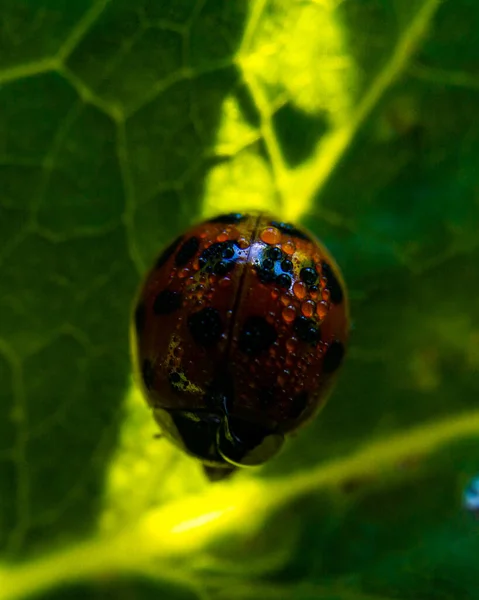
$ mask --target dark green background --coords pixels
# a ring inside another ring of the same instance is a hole
[[[256,25],[258,39],[276,41],[315,4],[234,0],[84,0],[2,0],[0,36],[0,546],[6,565],[28,564],[92,536],[103,504],[104,482],[126,414],[122,406],[132,376],[127,344],[131,301],[143,273],[159,249],[186,226],[214,208],[206,182],[216,167],[242,165],[245,156],[259,161],[274,180],[274,167],[264,127],[266,113],[247,82],[238,53],[246,27],[263,3]],[[417,46],[367,115],[300,221],[322,238],[340,263],[350,290],[353,325],[350,352],[331,402],[320,418],[297,438],[278,459],[246,477],[280,481],[343,457],[352,457],[370,443],[401,435],[406,445],[410,428],[439,427],[466,415],[479,424],[479,242],[479,122],[477,118],[479,69],[479,4],[474,0],[435,2],[424,0],[346,0],[329,10],[343,38],[342,59],[349,59],[354,76],[351,119],[423,12],[431,9]],[[400,461],[378,477],[348,481],[293,498],[279,512],[273,511],[256,537],[224,536],[202,557],[195,553],[174,567],[185,572],[185,589],[173,584],[163,567],[149,577],[114,574],[42,594],[50,598],[205,598],[437,599],[479,598],[479,521],[462,509],[462,490],[479,470],[479,440],[468,432],[435,447],[428,446],[406,466]],[[292,92],[285,81],[261,83],[273,134],[286,166],[295,170],[335,128],[332,105],[308,112]],[[227,97],[239,106],[239,118],[255,135],[236,153],[219,152],[215,141]],[[269,208],[282,215],[296,198],[276,196]],[[304,58],[319,74],[331,64],[314,56]],[[197,466],[184,459],[186,472],[196,473]],[[2,590],[0,565],[0,599],[13,597]],[[234,209],[249,205],[246,194]],[[183,460],[175,455],[170,470]],[[177,496],[191,492],[186,484]]]

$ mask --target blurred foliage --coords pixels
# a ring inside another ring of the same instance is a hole
[[[479,251],[477,231],[479,220],[479,123],[477,119],[479,62],[479,4],[474,0],[83,0],[2,0],[0,42],[0,598],[199,599],[204,600],[409,598],[414,600],[479,598],[479,521],[463,507],[463,491],[479,470]],[[155,437],[155,424],[132,383],[127,339],[131,300],[145,270],[162,247],[190,223],[219,211],[265,207],[285,218],[300,220],[326,242],[342,267],[350,289],[354,327],[349,355],[328,408],[275,459],[261,469],[242,472],[224,484],[208,484],[197,464]]]

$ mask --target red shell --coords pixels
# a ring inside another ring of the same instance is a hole
[[[208,414],[238,418],[247,425],[264,427],[282,434],[290,432],[309,419],[324,403],[334,375],[342,360],[349,329],[348,306],[344,283],[335,262],[325,248],[309,232],[264,214],[230,214],[193,226],[166,249],[146,277],[136,305],[133,350],[146,399],[152,408],[188,412],[190,416]],[[163,410],[156,410],[155,415],[169,436],[178,444],[178,436],[172,424],[166,425]],[[192,451],[186,443],[186,450],[209,462],[204,453]]]

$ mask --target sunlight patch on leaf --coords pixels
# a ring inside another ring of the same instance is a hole
[[[210,484],[203,493],[188,496],[149,512],[139,524],[137,534],[143,546],[150,546],[152,554],[156,554],[157,548],[166,547],[169,553],[188,553],[204,547],[214,540],[225,535],[237,534],[246,535],[260,528],[271,506],[265,490],[265,482],[240,476],[233,482]]]
[[[362,98],[358,102],[350,121],[326,134],[318,143],[311,158],[303,163],[284,184],[284,198],[295,198],[295,204],[288,204],[288,218],[296,218],[309,210],[314,198],[316,197],[350,145],[356,133],[389,88],[405,71],[429,28],[432,20],[440,4],[440,0],[426,0],[419,8],[405,28],[384,67],[380,70]]]
[[[237,98],[232,95],[228,95],[225,100],[222,107],[222,116],[215,144],[215,154],[219,156],[233,156],[259,139],[259,135],[258,129],[249,123],[243,111]]]
[[[141,396],[140,390],[132,383],[125,401],[123,420],[119,436],[118,447],[106,472],[106,477],[103,510],[100,515],[99,527],[102,532],[114,532],[125,528],[130,524],[137,523],[139,518],[148,511],[179,496],[200,491],[207,485],[205,478],[196,462],[186,457],[170,443],[163,439],[157,437],[159,430],[153,418],[151,411]]]
[[[390,57],[361,98],[356,97],[359,86],[359,71],[347,46],[345,33],[334,5],[293,3],[288,4],[255,2],[237,59],[261,118],[260,132],[268,154],[277,189],[284,206],[284,217],[293,220],[300,219],[303,214],[311,211],[311,204],[341,159],[361,126],[387,90],[403,73],[429,27],[440,2],[436,0],[427,0],[421,5],[402,31],[397,43],[389,52]],[[308,157],[292,168],[287,162],[273,120],[277,106],[285,102],[285,96],[300,110],[316,116],[325,113],[329,128],[314,143]]]
[[[252,148],[248,148],[238,154],[221,162],[210,170],[205,185],[206,190],[203,211],[205,217],[212,216],[218,213],[229,212],[240,209],[244,211],[253,210],[276,212],[275,207],[277,200],[272,175],[264,158]]]
[[[357,69],[353,57],[348,51],[343,27],[332,7],[316,4],[307,5],[303,2],[276,2],[269,3],[250,38],[247,33],[239,55],[239,59],[242,69],[262,87],[271,103],[280,95],[287,94],[297,107],[307,112],[313,113],[324,110],[329,113],[332,124],[343,123],[349,119],[357,88]]]
[[[295,219],[300,217],[304,207],[299,206],[295,195],[285,196],[282,189],[290,177],[290,169],[284,156],[284,150],[272,120],[276,112],[289,103],[299,115],[303,114],[312,119],[322,118],[325,127],[339,127],[350,119],[357,87],[357,69],[352,55],[348,53],[343,28],[330,4],[279,3],[271,2],[262,10],[259,2],[254,4],[237,61],[258,114],[259,123],[257,127],[249,122],[237,99],[231,95],[226,98],[222,107],[222,115],[215,144],[215,154],[230,158],[211,169],[207,180],[203,213],[208,215],[237,208],[281,212],[280,201],[287,201],[287,211]],[[293,131],[297,144],[301,144],[301,134]],[[259,144],[253,145],[261,137],[267,152]]]
[[[261,121],[260,131],[269,157],[285,218],[297,221],[308,210],[310,201],[302,190],[308,183],[308,179],[295,176],[296,164],[290,165],[284,149],[289,145],[303,146],[299,163],[309,160],[304,154],[313,152],[323,138],[328,141],[336,130],[343,128],[351,121],[358,89],[358,70],[352,54],[348,50],[344,28],[331,4],[278,3],[255,3],[238,57],[238,61],[259,113]],[[323,121],[324,131],[320,131],[306,144],[297,123],[309,119],[313,128],[316,121]],[[277,110],[289,102],[292,108],[286,132],[282,136],[278,134]]]

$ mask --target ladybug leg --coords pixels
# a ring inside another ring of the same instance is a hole
[[[216,467],[207,465],[203,465],[203,470],[206,476],[210,482],[215,482],[224,480],[230,477],[238,469],[234,466]]]

